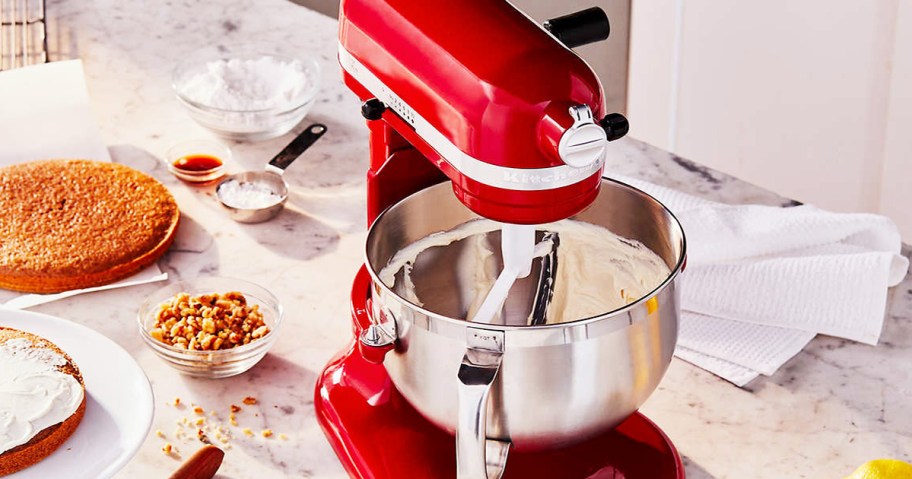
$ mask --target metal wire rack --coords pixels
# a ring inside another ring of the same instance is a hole
[[[46,13],[46,0],[0,0],[0,70],[7,70],[48,61],[48,43]]]

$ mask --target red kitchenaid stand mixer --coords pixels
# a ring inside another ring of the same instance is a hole
[[[606,143],[627,133],[627,123],[621,114],[605,115],[601,88],[594,72],[568,48],[608,37],[608,22],[602,10],[592,9],[550,21],[542,28],[506,2],[483,0],[418,2],[407,0],[342,0],[339,57],[346,83],[364,102],[361,109],[370,130],[370,165],[367,184],[369,225],[386,208],[427,187],[450,180],[457,200],[479,215],[502,223],[539,224],[565,219],[588,207],[599,193]],[[315,409],[321,426],[347,472],[355,478],[456,477],[456,450],[453,435],[426,420],[397,390],[383,364],[384,356],[396,346],[371,319],[372,279],[365,267],[355,277],[352,293],[353,341],[325,367],[316,384]],[[511,452],[504,477],[623,478],[684,478],[680,457],[666,436],[650,421],[636,412],[616,428],[570,447],[532,453]]]

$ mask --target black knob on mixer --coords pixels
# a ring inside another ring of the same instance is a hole
[[[363,117],[368,120],[379,120],[386,109],[385,104],[375,97],[362,103],[361,112]]]
[[[619,113],[613,113],[608,115],[599,121],[599,125],[605,130],[608,141],[614,141],[626,135],[629,130],[629,123],[625,116]]]
[[[606,14],[600,7],[594,7],[548,20],[542,25],[567,47],[571,48],[607,39],[610,32],[610,23]]]

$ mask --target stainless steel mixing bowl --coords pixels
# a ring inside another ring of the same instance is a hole
[[[685,240],[680,224],[664,206],[643,192],[619,182],[604,180],[595,203],[572,219],[600,225],[621,236],[642,242],[663,259],[672,273],[652,293],[623,308],[572,322],[534,326],[513,326],[471,323],[463,320],[476,293],[461,288],[474,273],[465,261],[459,261],[465,241],[429,250],[418,257],[411,275],[422,306],[409,302],[379,279],[378,272],[404,247],[435,232],[446,231],[478,217],[455,199],[449,182],[427,188],[394,205],[377,218],[369,232],[366,245],[367,264],[373,279],[372,317],[375,324],[360,337],[365,346],[380,346],[392,340],[395,347],[382,361],[396,387],[421,414],[439,427],[458,434],[459,468],[484,468],[486,443],[488,463],[500,461],[491,455],[505,456],[509,442],[517,449],[530,450],[568,446],[614,427],[635,411],[655,389],[670,363],[677,338],[680,294],[675,281],[685,261]],[[529,278],[515,284],[506,307],[526,315],[532,304],[537,274],[533,271]],[[607,262],[610,258],[590,258],[594,262]],[[492,244],[499,244],[499,237],[491,237]]]

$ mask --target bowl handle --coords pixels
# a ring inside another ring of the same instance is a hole
[[[503,474],[510,445],[507,441],[487,439],[486,432],[487,407],[490,390],[502,363],[504,338],[503,332],[468,327],[467,332],[467,348],[458,372],[458,414],[456,435],[457,449],[457,479],[499,479]]]
[[[383,323],[395,325],[393,318],[387,317],[381,310],[382,322],[374,322],[371,311],[372,307],[371,293],[372,287],[372,280],[367,270],[366,266],[362,266],[355,278],[352,289],[351,304],[351,312],[353,319],[354,336],[358,338],[357,345],[359,352],[365,360],[373,364],[381,364],[387,352],[393,349],[395,345],[395,331],[391,332],[382,326]]]

